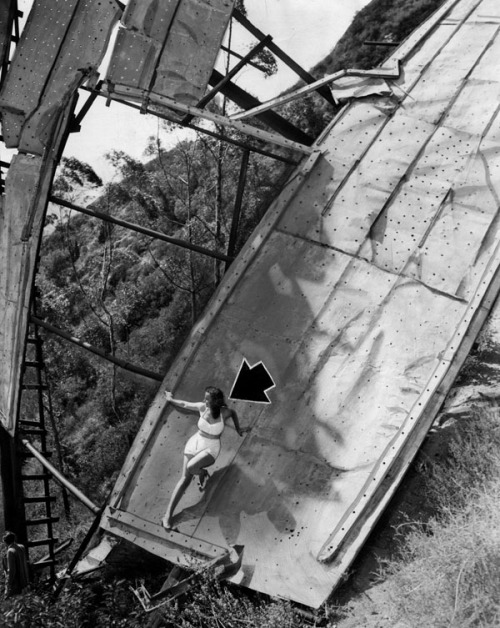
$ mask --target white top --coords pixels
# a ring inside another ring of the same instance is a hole
[[[198,429],[204,434],[215,437],[220,437],[224,429],[225,425],[224,419],[221,412],[218,422],[211,423],[207,420],[207,416],[209,416],[209,410],[206,406],[203,411],[200,411],[200,418],[197,425]]]

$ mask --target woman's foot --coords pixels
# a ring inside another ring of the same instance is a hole
[[[167,517],[167,515],[165,515],[162,520],[162,526],[167,530],[171,530],[173,527],[171,517]]]
[[[203,491],[210,476],[210,475],[206,469],[201,469],[199,474],[198,477],[199,491]]]

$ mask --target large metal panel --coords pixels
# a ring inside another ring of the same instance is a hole
[[[129,3],[122,20],[124,28],[120,29],[107,73],[107,79],[114,85],[139,89],[170,97],[185,103],[194,104],[201,98],[207,86],[234,4],[234,0],[164,0],[156,1]]]
[[[96,4],[93,0],[69,0],[63,3],[50,0],[35,0],[0,95],[0,109],[2,113],[5,142],[8,147],[19,147],[23,151],[42,154],[60,111],[65,107],[77,88],[99,65],[104,55],[112,27],[121,12],[115,0],[102,0]]]
[[[277,386],[269,392],[271,405],[233,401],[243,424],[253,428],[243,440],[228,426],[222,451],[203,495],[193,485],[183,498],[174,522],[179,531],[148,536],[149,549],[176,561],[178,544],[195,547],[201,540],[218,548],[241,542],[245,547],[242,568],[233,581],[263,592],[318,607],[337,584],[397,486],[426,433],[498,290],[500,261],[498,190],[500,183],[496,82],[486,81],[483,101],[474,120],[465,103],[472,86],[483,80],[492,65],[497,26],[479,18],[480,0],[447,3],[444,17],[452,10],[462,17],[425,31],[426,41],[414,41],[403,57],[403,77],[412,77],[403,99],[373,97],[348,107],[318,143],[319,158],[310,157],[291,177],[283,192],[231,268],[165,380],[120,474],[104,527],[128,538],[142,530],[120,531],[114,521],[126,515],[142,518],[157,530],[174,485],[180,475],[183,445],[195,428],[196,418],[163,403],[162,390],[173,389],[177,397],[197,400],[208,383],[230,390],[243,357],[251,364],[264,361]]]
[[[379,100],[373,102],[354,102],[319,144],[322,153],[320,158],[314,167],[314,172],[306,183],[306,189],[311,191],[310,198],[305,194],[291,200],[287,211],[281,218],[279,228],[294,233],[301,234],[315,240],[330,242],[330,234],[323,235],[323,214],[328,212],[333,200],[339,193],[349,176],[363,156],[388,122],[393,109],[392,107],[379,106]]]
[[[14,426],[15,403],[17,399],[21,364],[26,326],[24,322],[27,318],[28,302],[31,285],[32,268],[38,240],[23,239],[23,232],[30,218],[30,214],[42,172],[42,158],[25,155],[19,155],[13,158],[6,180],[3,210],[0,219],[0,292],[2,303],[0,310],[0,358],[3,366],[0,370],[0,418],[4,427],[12,433]]]
[[[234,4],[234,0],[183,0],[180,4],[169,35],[166,40],[158,65],[152,91],[165,95],[186,103],[195,103],[201,98],[209,81]]]
[[[389,438],[395,434],[426,383],[448,341],[441,322],[445,317],[454,328],[463,314],[465,304],[435,293],[420,283],[399,278],[363,262],[283,234],[275,234],[270,240],[208,329],[204,341],[186,370],[175,394],[190,398],[212,380],[228,389],[243,356],[253,363],[262,359],[276,379],[277,388],[270,392],[272,406],[235,402],[243,423],[253,425],[252,434],[242,442],[229,428],[224,435],[224,451],[214,468],[205,495],[192,488],[185,496],[175,525],[180,533],[224,546],[234,543],[245,544],[244,563],[238,581],[248,587],[316,606],[326,598],[337,577],[336,566],[319,564],[316,557],[353,498],[362,487]],[[166,407],[156,435],[152,438],[120,507],[159,524],[182,463],[182,445],[195,428],[195,416]],[[415,315],[410,322],[402,313],[409,307]]]
[[[63,142],[66,136],[71,112],[71,105],[59,115],[50,140],[50,149],[42,157],[20,153],[13,157],[6,177],[2,211],[0,218],[0,357],[3,367],[0,371],[0,421],[11,434],[15,433],[21,378],[21,366],[25,348],[31,295],[39,245],[41,237],[50,188]]]
[[[36,0],[33,5],[24,28],[0,95],[0,110],[2,114],[2,128],[7,147],[17,147],[22,126],[26,118],[38,105],[45,83],[51,71],[77,4],[79,0],[72,0],[62,3],[55,3],[51,0]]]
[[[405,108],[408,115],[437,124],[441,117],[451,105],[455,97],[460,90],[463,82],[467,77],[481,61],[481,57],[497,34],[498,25],[487,23],[470,23],[462,26],[457,33],[434,60],[411,90],[411,98],[406,99]],[[438,84],[440,89],[435,89]]]

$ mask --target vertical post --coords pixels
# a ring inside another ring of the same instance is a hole
[[[21,469],[22,463],[17,437],[13,437],[0,425],[0,470],[2,486],[3,516],[5,529],[14,532],[21,543],[25,544],[27,540],[27,536],[23,498],[23,489],[21,475]]]
[[[248,149],[243,152],[242,157],[238,185],[230,232],[228,247],[228,256],[234,257],[234,253],[235,249],[239,226],[243,196],[246,180],[250,153]],[[227,271],[231,262],[229,260],[226,264],[225,270]]]

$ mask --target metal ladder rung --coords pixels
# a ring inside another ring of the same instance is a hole
[[[23,434],[28,434],[41,436],[47,434],[47,431],[43,428],[39,428],[31,427],[27,428],[21,427]]]
[[[39,481],[50,480],[52,479],[52,475],[47,473],[42,473],[44,474],[23,474],[21,477],[22,481]]]
[[[37,344],[41,345],[42,343],[41,339],[39,338],[34,337],[31,337],[27,338],[27,343],[32,344]]]
[[[24,457],[30,458],[34,458],[35,456],[31,452],[27,451],[23,451],[21,455]],[[51,457],[53,452],[41,452],[45,458],[49,458]]]
[[[22,384],[21,387],[22,390],[48,390],[48,386],[45,384]]]
[[[46,496],[24,497],[23,500],[24,503],[52,503],[56,501],[56,497],[54,496],[50,496]]]
[[[35,427],[39,427],[40,426],[40,422],[38,421],[34,421],[22,419],[19,420],[19,425],[21,426],[23,425]]]
[[[26,525],[32,526],[48,524],[49,523],[55,523],[59,521],[59,517],[45,517],[37,519],[26,520]]]
[[[36,394],[38,401],[38,412],[25,419],[19,418],[19,427],[22,437],[38,439],[44,458],[51,458],[54,452],[46,451],[46,439],[49,435],[45,426],[45,413],[52,411],[50,405],[50,391],[47,379],[47,373],[43,357],[43,341],[38,334],[37,327],[30,326],[23,359],[21,391],[26,394],[26,399],[31,401]],[[50,569],[51,578],[55,579],[55,547],[58,543],[58,539],[54,537],[53,525],[59,521],[59,517],[52,514],[51,504],[57,501],[55,496],[51,494],[52,485],[48,482],[54,478],[46,470],[33,469],[33,472],[21,473],[21,479],[23,483],[27,482],[40,494],[23,498],[24,508],[24,516],[26,529],[41,531],[45,538],[32,540],[27,539],[26,548],[46,547],[48,552],[46,559],[32,566],[36,569]],[[24,448],[21,455],[25,459],[36,458],[35,454]],[[29,504],[39,506],[36,510],[30,509]],[[22,490],[26,495],[26,484]],[[45,525],[45,529],[35,527]],[[36,482],[42,483],[37,486]]]
[[[45,539],[40,539],[31,541],[27,541],[26,544],[29,547],[37,547],[45,545],[52,545],[52,546],[58,543],[58,539],[54,538],[47,538]]]

